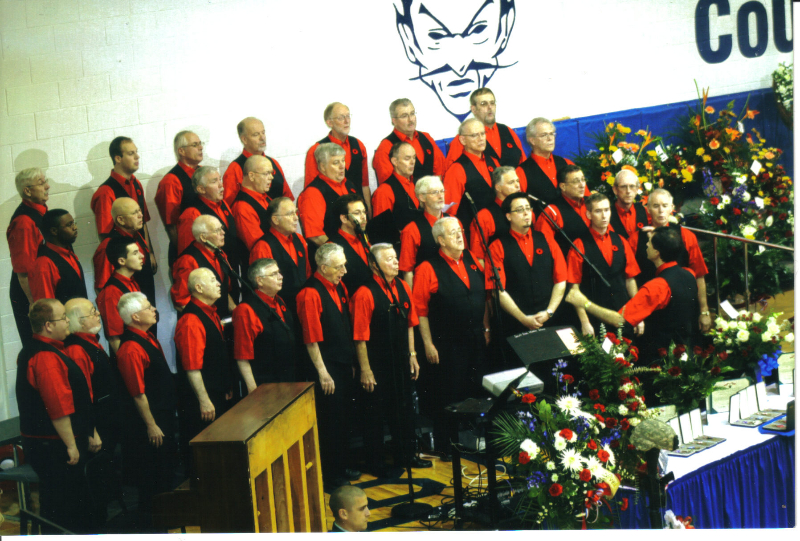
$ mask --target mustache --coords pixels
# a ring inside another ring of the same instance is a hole
[[[468,70],[502,69],[513,66],[519,62],[514,62],[510,64],[502,64],[477,61],[474,60],[469,63]],[[450,71],[455,71],[448,63],[440,67],[423,73],[422,69],[425,66],[420,66],[420,75],[410,79],[411,81],[423,79],[422,78]]]

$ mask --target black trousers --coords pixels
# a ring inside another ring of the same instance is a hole
[[[329,480],[343,475],[345,469],[352,466],[354,462],[351,457],[348,446],[354,412],[354,401],[356,393],[356,387],[351,365],[327,361],[326,368],[334,382],[335,389],[333,394],[324,395],[317,375],[315,393],[321,459],[324,479]]]
[[[403,386],[411,383],[398,380],[405,374],[393,374],[390,367],[381,367],[377,364],[372,369],[377,384],[374,391],[369,393],[362,389],[358,393],[358,411],[355,418],[363,421],[364,453],[367,469],[375,470],[383,464],[383,451],[384,423],[388,424],[395,455],[395,466],[405,466],[409,451],[415,439],[409,430],[414,415],[409,412],[408,403],[410,390]]]
[[[188,383],[181,383],[181,404],[179,408],[179,441],[181,455],[186,472],[191,478],[196,475],[193,465],[193,456],[189,442],[203,430],[212,424],[212,422],[202,420],[200,410],[199,401],[190,388]],[[231,401],[225,399],[225,393],[209,391],[208,395],[215,408],[215,420],[229,410],[231,406]]]
[[[149,443],[146,426],[136,410],[133,418],[129,412],[129,419],[123,437],[123,460],[127,478],[133,478],[139,492],[139,512],[148,513],[152,511],[152,499],[155,494],[172,490],[177,462],[177,444],[175,436],[177,427],[177,422],[174,410],[168,411],[151,411],[158,426],[164,434],[162,445],[157,448]]]

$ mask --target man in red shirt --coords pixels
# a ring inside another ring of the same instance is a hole
[[[590,220],[590,235],[574,240],[577,250],[570,250],[568,257],[568,279],[572,289],[581,289],[591,301],[617,311],[638,292],[635,278],[640,272],[633,252],[627,242],[609,227],[611,213],[610,202],[605,194],[597,193],[588,197],[585,202],[586,212]],[[582,307],[575,307],[581,326],[581,332],[585,335],[594,335],[599,325],[599,320],[590,318]],[[597,274],[586,263],[587,258],[609,283],[610,287],[603,284]],[[636,328],[636,334],[643,333],[643,326]]]
[[[401,234],[401,249],[399,265],[405,282],[413,288],[414,273],[418,265],[436,255],[439,248],[432,234],[432,225],[443,216],[445,193],[444,187],[439,177],[433,176],[427,176],[419,179],[415,186],[415,192],[420,203],[422,212],[417,215],[403,230]]]
[[[176,464],[177,446],[174,436],[177,430],[176,413],[176,390],[174,379],[157,338],[149,331],[157,322],[157,310],[142,292],[125,293],[120,299],[118,306],[120,315],[126,327],[117,354],[117,365],[129,397],[126,401],[125,429],[122,442],[123,458],[127,478],[134,479],[138,490],[138,510],[141,522],[139,530],[149,531],[151,525],[152,499],[155,494],[172,490]]]
[[[566,288],[567,270],[563,255],[553,239],[531,229],[533,212],[526,193],[516,193],[508,196],[503,202],[504,219],[510,223],[509,231],[492,242],[489,248],[503,288],[499,295],[503,318],[503,330],[506,337],[548,325],[558,309]],[[495,284],[490,267],[485,272],[487,289],[495,289]]]
[[[644,205],[635,201],[640,185],[637,175],[629,170],[623,169],[617,173],[612,189],[615,196],[615,201],[612,207],[611,219],[610,224],[614,231],[626,240],[633,251],[637,250],[640,230],[649,225],[649,217]]]
[[[236,225],[236,232],[241,244],[239,249],[249,257],[249,251],[255,243],[263,234],[263,230],[269,222],[267,218],[267,207],[271,199],[267,194],[270,188],[274,173],[271,162],[262,156],[252,156],[244,163],[244,174],[239,191],[231,207]]]
[[[82,267],[72,247],[77,239],[78,231],[77,225],[71,215],[65,209],[51,209],[46,212],[42,219],[42,229],[46,243],[38,248],[38,256],[34,264],[35,270],[29,282],[33,299],[38,300],[42,298],[55,298],[64,303],[71,298],[76,297],[86,298],[87,294],[85,279]]]
[[[360,140],[350,136],[351,116],[349,107],[339,102],[333,102],[326,107],[324,113],[324,120],[330,131],[327,136],[310,147],[306,154],[304,187],[309,185],[319,174],[314,153],[317,147],[323,143],[334,143],[339,145],[345,150],[346,166],[346,181],[356,192],[362,194],[369,214],[372,215],[371,194],[369,186],[368,165],[367,153],[364,145]]]
[[[201,215],[210,215],[218,218],[222,224],[226,234],[226,238],[229,248],[233,247],[236,236],[236,226],[231,209],[224,199],[224,189],[219,172],[215,167],[203,166],[198,168],[192,180],[192,190],[193,196],[189,203],[185,206],[177,222],[177,246],[179,256],[193,241],[192,226],[196,218]]]
[[[535,229],[555,239],[561,249],[566,260],[571,247],[562,234],[556,230],[544,214],[549,215],[555,223],[566,235],[572,241],[588,234],[589,220],[584,202],[586,182],[584,175],[579,167],[572,165],[566,165],[558,174],[560,197],[540,214],[535,225]]]
[[[34,336],[31,344],[22,348],[17,360],[16,396],[19,412],[20,431],[27,460],[39,477],[40,509],[42,517],[75,533],[90,533],[89,500],[85,486],[84,467],[88,458],[88,451],[95,453],[101,449],[102,442],[95,429],[92,411],[91,364],[86,357],[72,358],[66,354],[63,341],[69,335],[67,318],[63,304],[55,299],[42,299],[33,303],[30,310],[30,322]]]
[[[248,277],[256,293],[246,293],[242,301],[233,312],[234,340],[234,354],[240,373],[248,394],[264,383],[297,381],[296,317],[278,294],[283,285],[283,275],[275,259],[263,258],[253,262],[248,269]]]
[[[373,218],[370,223],[371,227],[369,233],[374,242],[386,242],[394,244],[399,249],[400,232],[418,215],[419,202],[415,193],[415,187],[413,174],[416,162],[416,152],[411,144],[404,142],[399,142],[392,146],[390,153],[390,160],[394,169],[392,175],[377,188],[372,197],[373,213]]]
[[[33,301],[29,283],[29,274],[35,270],[35,263],[39,246],[44,243],[41,227],[42,218],[47,210],[46,203],[49,197],[50,186],[42,170],[38,168],[27,168],[17,174],[15,180],[16,189],[23,200],[13,214],[7,229],[7,237],[12,269],[11,281],[9,291],[12,308],[19,336],[23,346],[31,344],[32,336],[28,314],[30,305]]]
[[[319,174],[305,189],[298,199],[298,207],[301,224],[305,238],[313,244],[312,249],[327,242],[329,237],[338,229],[340,221],[333,208],[333,204],[338,197],[356,192],[345,183],[346,162],[344,148],[334,143],[325,143],[318,146],[315,153]]]
[[[399,142],[407,142],[414,147],[416,154],[416,162],[413,176],[418,179],[430,175],[443,176],[446,170],[444,156],[432,137],[427,132],[417,132],[416,127],[417,119],[414,105],[409,99],[401,98],[392,102],[389,107],[390,117],[394,130],[385,138],[381,142],[374,155],[372,164],[379,184],[383,183],[391,176],[393,169],[390,158],[390,152],[393,145]]]
[[[174,135],[173,148],[177,163],[159,182],[155,198],[156,205],[169,238],[169,263],[171,267],[180,252],[176,247],[178,243],[178,220],[182,210],[188,205],[194,193],[192,186],[192,177],[203,158],[203,143],[197,134],[187,130],[183,130]]]
[[[526,137],[532,149],[530,157],[516,169],[520,180],[521,190],[533,195],[547,204],[553,203],[559,199],[558,180],[557,173],[567,165],[573,165],[572,161],[554,154],[556,135],[556,129],[552,122],[545,118],[537,117],[530,121],[526,128]],[[590,195],[589,189],[585,188],[585,196]]]
[[[500,165],[516,167],[522,164],[526,158],[525,152],[516,133],[507,126],[496,122],[496,101],[493,92],[485,87],[474,90],[470,96],[470,109],[474,118],[478,119],[485,127],[487,144],[485,152],[498,161]],[[448,169],[462,154],[464,146],[458,135],[451,142],[448,150],[446,166]]]
[[[509,196],[520,191],[518,176],[514,168],[510,166],[500,166],[492,172],[492,182],[495,195],[494,202],[478,212],[470,227],[470,239],[469,248],[482,267],[486,266],[484,260],[486,256],[484,246],[481,237],[481,229],[488,246],[497,238],[507,233],[509,229],[509,223],[501,207],[504,200]]]
[[[337,232],[330,237],[329,241],[342,247],[347,261],[347,272],[342,280],[348,291],[354,293],[359,287],[372,279],[372,272],[369,265],[367,250],[369,246],[368,240],[366,248],[362,240],[362,236],[367,224],[367,213],[364,203],[358,194],[349,194],[339,197],[334,203],[334,209],[340,219],[340,226]]]
[[[119,314],[118,305],[119,300],[123,294],[132,292],[141,291],[134,277],[135,273],[141,270],[145,259],[139,248],[138,244],[130,239],[122,237],[117,237],[109,240],[105,250],[106,257],[114,270],[97,297],[97,303],[103,323],[106,338],[113,353],[117,352],[124,329],[124,324]]]
[[[271,199],[282,195],[294,200],[293,194],[280,165],[275,159],[265,155],[266,145],[266,135],[263,123],[258,119],[248,116],[237,125],[237,133],[244,147],[242,153],[233,161],[229,165],[223,176],[225,200],[231,207],[240,189],[243,178],[246,174],[244,167],[246,160],[253,155],[259,155],[267,158],[274,173],[274,177],[268,195]]]
[[[315,255],[317,270],[297,296],[298,317],[302,329],[304,342],[313,367],[305,367],[309,380],[315,381],[316,403],[323,476],[326,492],[360,478],[360,472],[353,468],[353,459],[347,451],[347,444],[352,420],[355,414],[353,404],[356,389],[353,377],[355,361],[347,288],[340,282],[346,271],[346,259],[341,246],[329,243],[320,246]]]
[[[191,296],[178,319],[174,337],[179,364],[179,410],[181,445],[185,464],[190,472],[192,462],[189,441],[229,409],[232,396],[232,378],[228,350],[219,316],[214,305],[221,295],[220,284],[211,270],[199,267],[188,274],[188,286]]]
[[[142,186],[134,174],[139,168],[139,156],[137,147],[130,138],[120,136],[110,142],[109,151],[113,165],[110,177],[97,189],[92,197],[90,205],[95,215],[97,229],[101,240],[107,237],[111,232],[115,223],[112,208],[114,201],[119,198],[128,197],[137,202],[143,214],[142,234],[147,244],[150,263],[155,272],[158,263],[152,250],[152,244],[146,223],[150,220]]]

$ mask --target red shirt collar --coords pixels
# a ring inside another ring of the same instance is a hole
[[[44,215],[47,210],[48,210],[46,205],[38,204],[33,202],[29,200],[23,199],[22,203],[37,211],[39,214]]]
[[[202,252],[210,262],[214,263],[216,260],[216,254],[206,245],[195,240],[192,244]]]
[[[661,266],[660,265],[656,271],[656,275],[659,275],[662,271],[671,267],[677,266],[677,262],[675,261],[671,261],[673,262],[669,262],[663,263]]]
[[[293,233],[286,235],[282,234],[273,224],[270,229],[271,233],[283,243],[286,244],[292,242]]]
[[[413,193],[414,184],[411,179],[405,177],[401,175],[395,170],[394,175],[403,186],[410,186]]]
[[[439,250],[439,254],[447,261],[452,262],[456,264],[460,264],[463,260],[463,254],[464,252],[462,251],[457,260],[445,254],[441,248]]]
[[[48,241],[45,243],[47,247],[51,249],[66,259],[74,258],[75,254],[71,248],[62,248]]]
[[[407,137],[406,135],[394,128],[393,132],[401,141],[410,143],[414,140],[418,138],[418,133],[416,130],[414,133],[412,137],[412,138]]]
[[[127,231],[121,228],[118,224],[114,224],[114,229],[123,236],[131,238],[135,238],[135,237],[134,233],[130,233]]]
[[[206,304],[198,299],[196,297],[192,296],[189,302],[190,302],[197,306],[210,318],[214,321],[218,321],[218,316],[217,311],[215,305],[210,305]]]
[[[423,213],[426,219],[430,224],[432,227],[438,219],[441,219],[434,216],[427,212],[427,210]],[[444,217],[444,214],[441,216]]]
[[[387,295],[387,297],[391,297],[390,293],[386,286],[386,283],[382,277],[377,274],[373,273],[373,279],[378,283],[381,288]],[[391,287],[393,291],[397,294],[397,278],[396,278],[390,282]]]
[[[467,156],[473,163],[476,167],[481,163],[485,163],[483,157],[483,153],[479,156],[471,153],[472,152],[467,151],[465,147],[463,154]]]
[[[548,158],[546,158],[542,157],[531,152],[531,156],[534,160],[536,162],[541,166],[548,164],[554,164],[554,160],[552,152]]]
[[[178,161],[178,165],[188,174],[190,178],[193,176],[196,170],[188,165],[180,161]]]
[[[332,142],[344,147],[345,146],[349,147],[349,137],[345,137],[345,139],[341,140],[334,136],[334,132],[331,130],[328,135],[328,136],[331,141]]]
[[[36,334],[34,333],[32,337],[44,343],[55,347],[61,351],[65,350],[64,349],[64,345],[63,341],[61,341],[49,338],[40,334]]]
[[[598,232],[590,225],[588,229],[589,229],[594,239],[599,242],[604,240],[608,237],[609,231],[611,231],[612,230],[610,224],[609,226],[606,233],[605,234],[601,234]]]
[[[125,325],[125,329],[130,331],[142,337],[147,339],[149,341],[154,345],[160,348],[160,344],[157,341],[152,333],[148,331],[143,331],[139,329],[135,328],[131,326]]]
[[[337,232],[352,246],[362,246],[360,241],[357,236],[349,234],[341,228]]]
[[[498,206],[498,207],[502,207],[502,205],[503,201],[496,197],[494,201]]]
[[[274,309],[277,309],[277,302],[275,299],[275,297],[271,297],[264,293],[259,290],[256,289],[256,294],[271,307]]]
[[[269,202],[268,197],[266,193],[260,194],[257,192],[242,185],[241,190],[255,199],[264,203],[264,206],[267,206]]]
[[[325,287],[334,298],[338,298],[337,286],[324,277],[319,271],[315,271],[314,275]]]
[[[88,341],[98,348],[103,348],[100,344],[98,335],[89,333],[80,332],[73,333],[78,337]]]
[[[532,239],[532,233],[530,227],[527,232],[528,233],[522,234],[518,233],[512,229],[510,227],[509,229],[509,233],[510,232],[512,237],[518,242],[522,241],[526,239]]]
[[[243,149],[242,154],[247,158],[248,158],[253,155],[253,154],[248,151],[245,149]],[[266,154],[262,152],[261,155],[266,157]]]
[[[338,182],[326,176],[320,172],[318,177],[333,188],[335,189],[340,187],[340,185],[346,181],[346,178],[343,178],[341,182]]]
[[[130,179],[126,179],[120,175],[114,170],[112,168],[110,176],[120,183],[122,185],[128,184],[133,182],[137,180],[135,176],[136,175],[131,175]]]
[[[221,206],[219,202],[215,202],[203,196],[199,196],[199,199],[213,210],[219,210]],[[250,191],[252,192],[252,190],[248,190]],[[252,193],[255,193],[259,195],[255,192]]]
[[[135,284],[138,289],[138,285],[133,278],[129,278],[123,275],[116,271],[114,271],[113,276],[114,277],[125,285],[129,287],[129,288]]]
[[[567,201],[570,206],[572,206],[580,215],[580,211],[584,205],[583,196],[578,202],[572,199],[563,194],[562,195],[563,199]],[[585,218],[582,214],[580,218]]]
[[[615,205],[618,212],[618,213],[623,214],[628,214],[634,212],[634,206],[633,204],[627,209],[620,205],[619,200],[615,201]]]

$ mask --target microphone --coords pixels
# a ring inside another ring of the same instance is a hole
[[[474,201],[468,192],[465,189],[464,195],[469,201],[471,203],[474,205]]]
[[[540,203],[544,203],[540,199],[530,194],[526,194],[529,199],[530,197],[530,199]]]

